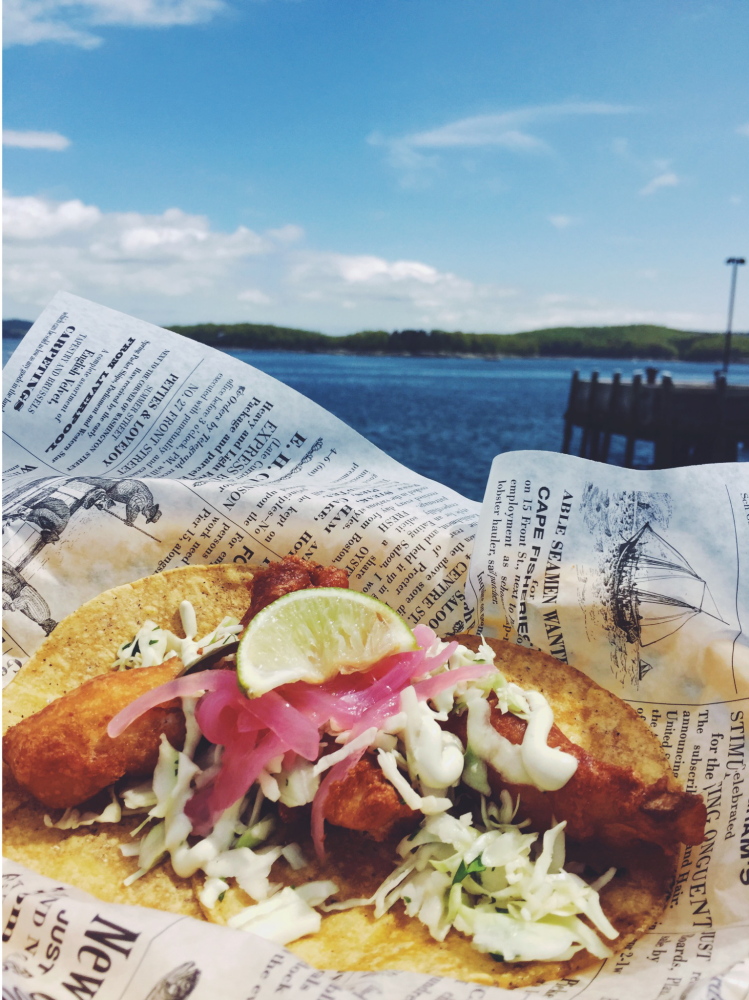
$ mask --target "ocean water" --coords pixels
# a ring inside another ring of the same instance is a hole
[[[651,363],[644,359],[629,361],[598,359],[504,359],[493,361],[463,358],[430,358],[342,356],[261,351],[230,350],[226,353],[258,368],[294,388],[330,411],[407,467],[449,486],[470,499],[481,500],[493,456],[507,451],[525,449],[561,451],[564,416],[572,371],[577,368],[584,377],[597,369],[604,378],[619,370],[625,380]],[[676,381],[711,382],[716,364],[651,362],[662,372],[668,371]],[[729,375],[732,383],[749,384],[749,366],[735,365]],[[652,447],[642,442],[635,453],[635,464],[646,466],[652,461]],[[610,462],[620,462],[624,451],[624,439],[611,438]],[[18,342],[3,342],[3,365]],[[579,447],[578,431],[573,438],[572,453]]]
[[[413,358],[312,355],[232,350],[226,352],[267,372],[322,405],[409,468],[445,484],[472,499],[481,500],[493,456],[509,450],[530,449],[557,452],[562,448],[563,420],[572,372],[576,367],[584,377],[597,369],[604,378],[619,370],[626,380],[652,362],[645,361],[610,361],[603,359],[503,359],[494,361],[460,358]],[[715,364],[653,363],[662,372],[668,371],[675,381],[712,382]],[[652,446],[640,442],[635,454],[635,464],[646,466],[652,462]],[[736,366],[731,372],[730,381],[749,385],[749,366]],[[609,461],[622,462],[624,438],[612,438]],[[571,452],[576,453],[580,431],[574,433]]]

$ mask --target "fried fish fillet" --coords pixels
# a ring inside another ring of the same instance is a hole
[[[108,722],[121,710],[142,694],[174,678],[182,669],[181,659],[174,657],[157,666],[114,672],[95,677],[9,729],[3,740],[3,757],[19,783],[41,803],[51,808],[65,808],[79,804],[125,775],[136,777],[150,776],[156,766],[162,732],[173,746],[181,749],[185,736],[185,722],[180,700],[152,709],[137,720],[116,740],[106,734]]]
[[[579,739],[576,743],[555,723],[550,732],[547,744],[572,755],[579,762],[573,777],[559,790],[546,793],[533,786],[508,783],[495,769],[488,768],[489,783],[496,799],[505,788],[519,804],[518,819],[530,819],[532,830],[545,830],[564,819],[568,839],[625,849],[634,841],[656,845],[671,852],[680,844],[698,844],[703,841],[707,810],[701,796],[685,792],[671,773],[655,737],[636,748],[623,747],[622,758],[626,764],[610,759],[622,718],[636,713],[579,674],[575,681],[580,687],[570,705],[570,692],[558,691],[555,707],[558,717],[568,709],[564,727]],[[331,824],[366,833],[378,841],[416,814],[405,805],[393,787],[386,781],[374,757],[367,753],[345,777],[332,785],[324,816]],[[498,666],[510,679],[548,694],[558,663],[551,657],[502,642],[492,642]],[[527,723],[515,715],[499,711],[494,702],[490,716],[491,726],[512,744],[522,743]],[[466,716],[452,715],[446,725],[466,743]],[[605,752],[596,732],[611,726]],[[577,700],[583,688],[589,688],[590,704],[587,708]],[[460,641],[476,649],[479,640],[471,636],[459,636]],[[579,715],[588,716],[577,734],[572,719]],[[532,668],[534,675],[530,683],[522,677],[522,670]],[[652,734],[643,726],[644,739]],[[570,666],[564,675],[569,681]]]
[[[561,663],[547,654],[502,641],[489,640],[498,669],[523,688],[540,691],[553,706],[555,721],[547,743],[571,754],[579,761],[576,772],[560,790],[544,793],[533,786],[510,784],[489,767],[489,782],[495,797],[504,789],[520,800],[518,819],[530,818],[532,830],[544,830],[565,819],[567,838],[621,849],[635,842],[654,844],[671,853],[681,844],[699,844],[704,838],[706,808],[701,796],[685,792],[674,777],[665,754],[656,737],[631,707],[572,667]],[[512,743],[521,743],[527,723],[510,713],[501,713],[494,704],[490,717],[493,728]],[[452,717],[451,727],[465,741],[465,717]],[[454,637],[476,651],[480,641],[477,636],[461,635]]]
[[[332,824],[346,829],[368,833],[375,841],[383,840],[406,821],[417,822],[420,816],[403,802],[395,788],[387,779],[371,754],[365,754],[341,780],[332,783],[323,809],[325,819]]]
[[[244,626],[261,610],[280,597],[298,590],[325,587],[348,589],[348,575],[345,569],[327,566],[305,560],[297,556],[289,555],[278,561],[270,563],[266,568],[255,573],[252,582],[252,596],[250,606],[241,620]]]
[[[174,656],[158,667],[138,668],[123,672],[113,671],[94,677],[9,729],[4,739],[3,758],[10,767],[18,783],[43,804],[51,808],[65,808],[79,804],[122,777],[144,777],[151,774],[157,762],[161,733],[178,749],[183,745],[185,730],[184,717],[179,702],[153,709],[137,720],[114,741],[106,733],[108,722],[121,710],[142,694],[178,675],[184,669],[181,661]],[[245,623],[276,598],[293,591],[313,587],[331,586],[348,588],[346,571],[288,556],[246,579],[246,598],[249,605],[242,618]],[[175,609],[180,604],[175,592]],[[179,578],[184,587],[183,571]]]
[[[596,840],[614,847],[625,847],[635,840],[656,844],[668,850],[681,843],[694,845],[703,842],[707,807],[700,796],[683,791],[672,775],[663,775],[651,784],[639,777],[631,766],[619,766],[605,762],[570,741],[555,724],[551,729],[547,744],[574,756],[578,762],[576,772],[560,790],[543,792],[533,786],[510,784],[495,770],[489,768],[489,782],[496,797],[504,788],[520,801],[518,819],[530,819],[532,829],[545,829],[562,820],[566,821],[566,836],[578,841]],[[501,713],[494,704],[491,713],[491,724],[498,733],[514,744],[521,744],[526,728],[526,722],[511,713]]]

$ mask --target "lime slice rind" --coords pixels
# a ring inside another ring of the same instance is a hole
[[[393,610],[370,596],[338,588],[313,588],[284,595],[258,613],[248,626],[240,642],[237,654],[237,671],[240,687],[252,698],[284,684],[302,680],[311,683],[320,683],[339,674],[363,671],[387,656],[416,649],[418,644],[408,624]]]

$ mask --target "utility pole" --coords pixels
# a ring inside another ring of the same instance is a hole
[[[727,373],[730,360],[731,337],[737,273],[738,265],[745,265],[745,258],[731,257],[726,260],[726,264],[731,265],[732,269],[729,303],[727,326],[724,349],[723,368],[723,372]]]

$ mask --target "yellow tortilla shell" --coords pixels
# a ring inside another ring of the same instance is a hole
[[[111,590],[88,602],[57,626],[6,691],[3,730],[94,676],[110,670],[118,645],[131,637],[146,618],[180,633],[179,600],[189,599],[196,608],[199,631],[209,631],[226,613],[240,617],[250,604],[252,572],[229,565],[175,569]],[[41,874],[76,885],[106,901],[148,906],[223,923],[250,899],[232,887],[217,907],[203,915],[195,894],[203,879],[177,879],[168,862],[126,888],[121,881],[135,870],[134,858],[123,858],[118,845],[132,842],[129,833],[140,822],[137,816],[117,825],[99,824],[69,833],[44,827],[45,809],[24,793],[4,766],[4,854]],[[464,937],[452,931],[444,943],[435,942],[420,922],[407,918],[397,909],[375,922],[368,907],[326,915],[319,933],[293,943],[289,948],[314,967],[342,970],[404,969],[489,985],[516,987],[568,976],[595,961],[583,952],[567,962],[502,963],[477,952]],[[655,737],[628,706],[574,669],[546,655],[499,642],[494,644],[500,667],[511,680],[544,693],[554,707],[556,723],[572,741],[607,761],[632,764],[649,782],[668,772],[668,763]],[[604,908],[621,935],[614,947],[619,951],[638,937],[658,918],[666,903],[674,864],[659,848],[640,848],[632,857],[611,859],[622,868],[601,894]],[[375,844],[363,835],[328,826],[329,859],[295,873],[279,860],[271,877],[293,885],[319,878],[332,878],[340,888],[339,898],[368,897],[394,866],[393,843]],[[460,636],[462,642],[476,647],[476,637]],[[302,842],[307,858],[315,857],[310,844]]]

